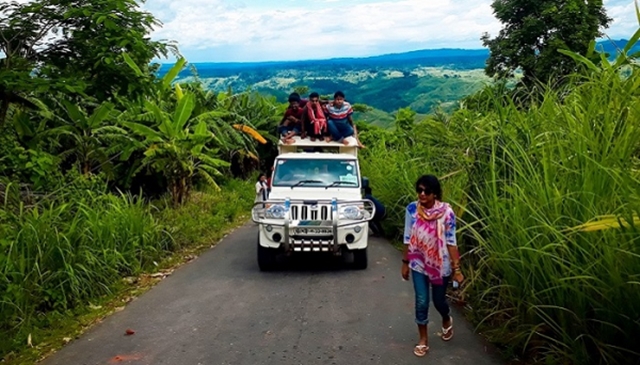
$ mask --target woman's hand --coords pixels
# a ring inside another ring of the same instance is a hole
[[[452,279],[460,284],[464,281],[464,277],[461,271],[456,271],[453,276]]]
[[[409,276],[410,270],[409,266],[407,263],[403,263],[401,271],[402,278],[405,280],[409,280]]]

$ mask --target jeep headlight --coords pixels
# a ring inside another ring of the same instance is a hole
[[[340,212],[340,217],[341,219],[352,220],[359,220],[363,218],[363,209],[360,207],[353,205],[349,206],[341,207]]]
[[[285,216],[285,207],[281,205],[273,205],[267,209],[265,213],[265,217],[269,219],[283,219]]]

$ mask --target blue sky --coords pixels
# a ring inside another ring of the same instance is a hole
[[[180,49],[190,62],[218,62],[317,59],[335,57],[355,57],[433,48],[481,48],[480,36],[484,31],[495,35],[501,27],[492,14],[490,0],[245,0],[148,0],[144,6],[165,24],[153,33],[154,38],[178,41]],[[637,28],[633,0],[604,0],[608,13],[615,21],[605,33],[614,39],[630,37]]]

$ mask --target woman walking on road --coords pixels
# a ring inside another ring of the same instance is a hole
[[[431,296],[435,307],[442,317],[442,340],[447,341],[451,340],[453,333],[453,319],[450,314],[450,309],[446,299],[446,291],[448,283],[453,280],[459,283],[464,280],[460,267],[459,255],[456,240],[456,216],[450,205],[442,201],[442,192],[440,183],[434,175],[426,175],[419,178],[416,184],[416,192],[418,196],[418,200],[408,205],[406,211],[404,239],[405,247],[403,257],[402,274],[403,280],[409,280],[410,273],[415,292],[415,315],[420,337],[419,342],[414,349],[414,354],[420,357],[425,356],[429,350],[427,326],[429,321],[429,303],[430,297],[429,288],[431,285]]]

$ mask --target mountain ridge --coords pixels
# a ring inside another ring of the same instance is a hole
[[[191,64],[196,65],[205,65],[214,66],[217,68],[247,68],[263,66],[289,66],[293,64],[303,65],[330,62],[351,62],[362,63],[380,61],[386,61],[399,60],[403,61],[421,59],[451,57],[455,58],[462,57],[469,57],[476,58],[489,56],[489,50],[485,48],[463,48],[443,47],[445,48],[422,49],[400,52],[388,53],[377,55],[357,57],[337,57],[317,59],[293,60],[271,61],[241,62],[196,62]],[[596,50],[611,53],[615,53],[616,49],[622,49],[629,40],[623,39],[618,40],[602,40],[597,42]],[[632,51],[640,51],[640,41],[632,49]],[[169,67],[173,64],[167,63],[160,63],[162,69],[165,66]]]

